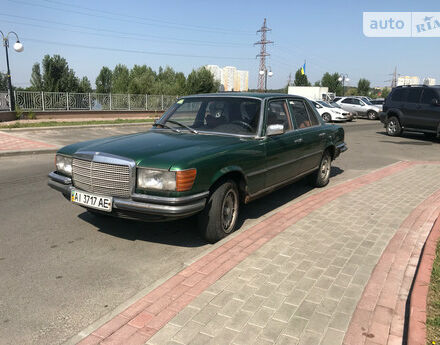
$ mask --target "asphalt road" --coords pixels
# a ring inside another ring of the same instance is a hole
[[[0,344],[60,344],[72,337],[99,318],[104,317],[139,293],[181,269],[186,263],[211,247],[199,238],[192,219],[171,223],[144,223],[124,220],[100,218],[89,214],[79,207],[71,204],[58,193],[47,187],[47,173],[53,169],[53,155],[0,157]],[[400,160],[440,160],[440,142],[426,139],[423,135],[415,134],[397,138],[387,137],[380,123],[375,121],[359,120],[352,123],[343,124],[346,130],[346,141],[350,149],[334,162],[330,186]],[[302,181],[242,207],[240,223],[242,229],[257,221],[285,204],[314,192]],[[110,134],[96,129],[82,129],[63,133],[49,132],[44,135],[61,138],[63,143]],[[136,131],[136,127],[131,129],[118,131]]]

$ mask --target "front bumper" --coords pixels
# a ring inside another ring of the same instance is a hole
[[[345,142],[342,143],[337,145],[336,146],[335,153],[335,157],[333,158],[337,158],[340,154],[340,153],[344,152],[348,150],[348,148]]]
[[[188,217],[197,213],[204,209],[209,193],[207,190],[206,192],[182,197],[164,197],[133,193],[129,199],[113,197],[112,212],[101,212],[93,209],[94,212],[98,212],[124,218],[139,219],[153,221],[170,220]],[[60,175],[55,172],[50,172],[49,177],[48,185],[52,188],[60,192],[69,200],[72,189],[74,189],[71,178]]]

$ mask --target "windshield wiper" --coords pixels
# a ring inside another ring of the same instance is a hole
[[[165,124],[161,124],[161,123],[154,122],[153,125],[154,126],[162,126],[164,128],[169,129],[175,132],[180,133],[182,132],[176,128],[174,128]]]
[[[167,120],[164,122],[169,122],[180,126],[187,129],[191,132],[195,134],[199,134],[197,133],[199,132],[189,126],[186,125],[177,121],[173,120]]]

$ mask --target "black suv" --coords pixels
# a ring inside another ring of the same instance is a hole
[[[440,137],[440,86],[413,85],[411,86],[399,86],[394,88],[385,100],[383,107],[383,112],[380,113],[380,121],[384,124],[387,134],[391,136],[399,136],[404,131],[422,132],[429,136],[435,137]]]

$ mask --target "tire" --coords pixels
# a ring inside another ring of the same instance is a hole
[[[395,136],[400,136],[402,132],[402,129],[398,118],[394,116],[391,116],[391,117],[387,119],[386,126],[386,131],[387,135],[397,137]]]
[[[330,153],[327,149],[323,155],[320,162],[319,169],[315,171],[311,176],[310,174],[310,182],[313,187],[318,187],[320,188],[325,186],[329,183],[331,166],[331,157]]]
[[[369,120],[376,120],[378,118],[378,114],[375,111],[371,110],[367,112],[367,116]]]
[[[233,181],[229,180],[218,186],[210,196],[205,208],[198,216],[198,225],[201,236],[207,241],[211,243],[214,243],[227,236],[235,230],[239,209],[239,203],[240,201],[237,186]]]
[[[322,116],[323,119],[326,123],[331,122],[331,115],[328,113],[324,113]]]

